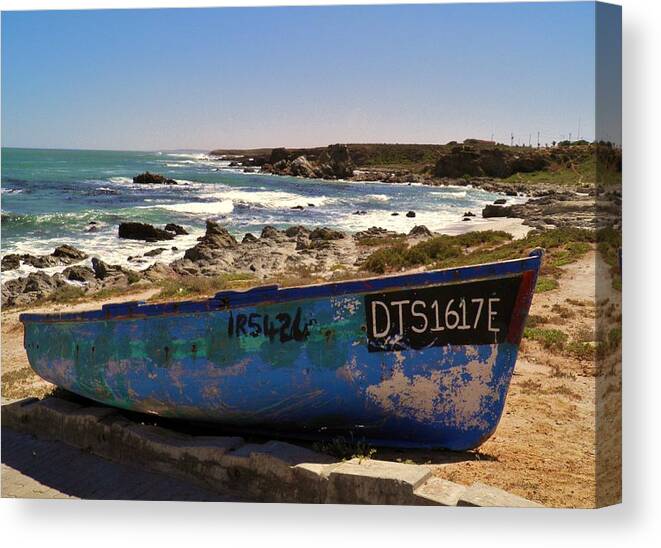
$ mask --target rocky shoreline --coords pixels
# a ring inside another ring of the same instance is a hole
[[[198,243],[185,251],[184,257],[167,264],[158,262],[143,270],[134,270],[118,265],[108,264],[98,257],[90,257],[71,246],[60,246],[50,255],[36,256],[26,255],[18,256],[19,264],[10,256],[3,257],[3,270],[17,269],[21,260],[37,268],[68,264],[63,271],[50,275],[41,270],[4,283],[2,287],[2,307],[29,306],[49,298],[58,291],[68,287],[79,288],[83,295],[92,295],[98,291],[150,285],[166,279],[193,276],[213,277],[230,274],[244,274],[259,280],[312,272],[328,279],[340,270],[355,273],[373,248],[361,245],[361,240],[392,237],[395,233],[375,227],[352,235],[325,227],[311,229],[298,225],[283,231],[267,225],[258,237],[249,233],[239,242],[224,227],[212,221],[207,221],[205,234],[198,239]],[[425,227],[417,226],[405,238],[412,243],[434,235]]]
[[[91,257],[70,245],[59,246],[50,255],[9,254],[2,257],[2,271],[17,269],[23,263],[39,270],[25,276],[7,281],[2,286],[2,307],[28,306],[48,298],[59,291],[74,287],[85,296],[104,290],[117,290],[131,286],[150,285],[163,280],[191,276],[212,277],[226,275],[245,274],[260,281],[300,273],[312,273],[327,280],[341,272],[349,276],[356,273],[379,239],[397,237],[410,244],[436,235],[423,226],[416,226],[407,234],[399,234],[377,227],[353,234],[322,227],[312,229],[300,225],[281,230],[267,225],[258,236],[247,233],[240,242],[221,225],[208,219],[205,233],[194,246],[186,250],[183,257],[168,264],[159,261],[143,270],[135,270],[119,265],[108,264],[98,257]],[[507,204],[507,197],[485,207],[481,213],[482,218],[523,218],[523,224],[533,228],[544,229],[571,227],[595,229],[618,223],[618,196],[612,194],[597,208],[595,196],[585,193],[553,191],[540,197],[533,198],[522,204]],[[121,223],[118,229],[118,237],[153,242],[163,240],[169,241],[186,232],[184,228],[170,223],[162,229],[143,223]],[[64,271],[49,275],[41,269],[64,266]],[[145,253],[151,256],[159,255],[165,248],[157,248]],[[462,220],[470,221],[476,214],[465,212]],[[360,245],[368,237],[373,246]]]
[[[598,185],[584,181],[583,176],[577,174],[575,183],[532,182],[532,175],[552,171],[560,167],[575,173],[577,162],[600,161],[600,168],[621,174],[621,153],[613,147],[584,144],[540,149],[502,146],[469,138],[463,144],[451,143],[436,146],[436,160],[417,169],[372,167],[363,165],[364,159],[358,145],[334,144],[326,148],[304,149],[275,148],[244,155],[233,153],[231,166],[243,168],[247,172],[259,171],[276,175],[328,179],[343,179],[356,182],[375,181],[397,184],[419,184],[431,186],[468,186],[508,196],[523,196],[530,199],[525,203],[512,205],[496,204],[485,208],[483,218],[503,217],[523,219],[527,226],[539,229],[557,227],[601,228],[620,221],[621,191],[608,191]],[[410,145],[405,151],[419,153],[426,145]],[[227,159],[222,151],[211,151],[212,158]],[[522,178],[521,183],[509,180],[514,174]],[[388,148],[403,147],[408,145],[381,145]],[[380,145],[362,145],[376,147]]]

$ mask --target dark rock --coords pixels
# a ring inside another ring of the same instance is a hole
[[[506,190],[505,193],[508,196],[517,196],[518,194],[519,193],[515,190]]]
[[[133,177],[133,184],[157,184],[176,185],[177,183],[175,180],[167,178],[161,175],[152,173],[146,172],[141,174]]]
[[[111,272],[111,268],[103,261],[93,256],[92,261],[92,268],[96,278],[100,279],[104,279],[108,277]]]
[[[313,203],[308,203],[307,206],[310,207],[315,207],[317,206]]]
[[[465,217],[461,220],[464,221],[471,221],[471,218],[469,217]]]
[[[304,210],[304,206],[300,205],[295,205],[297,206],[293,206],[289,209],[296,210]]]
[[[352,213],[355,215],[366,215],[367,213],[367,211],[363,210],[358,210]]]
[[[189,233],[181,226],[173,223],[169,223],[165,225],[164,230],[166,231],[175,233],[177,235],[188,235]]]
[[[174,246],[172,246],[171,249],[171,251],[178,251],[178,247]]]
[[[61,258],[64,262],[73,262],[82,260],[87,258],[89,256],[87,254],[68,244],[64,244],[56,248],[52,254],[55,257]]]
[[[399,216],[399,213],[398,212],[395,212],[391,213],[391,216]]]
[[[242,243],[252,243],[258,241],[258,238],[256,237],[251,233],[246,233],[243,238],[242,241]]]
[[[265,239],[278,239],[283,236],[283,232],[274,227],[270,225],[266,225],[263,229],[261,233],[260,238]]]
[[[511,206],[506,206],[487,204],[482,212],[482,218],[505,217],[511,217]]]
[[[8,254],[3,257],[1,261],[1,270],[4,271],[16,269],[20,266],[20,256],[17,254]]]
[[[94,282],[96,277],[94,271],[90,268],[86,266],[78,265],[67,267],[62,273],[63,277],[68,280],[81,282],[88,283]]]
[[[172,233],[155,227],[149,224],[136,222],[126,222],[120,224],[118,233],[120,238],[129,239],[149,241],[169,240],[174,239],[175,235]]]
[[[167,249],[160,247],[149,251],[145,253],[144,254],[145,257],[151,257],[159,255]]]
[[[321,227],[315,229],[311,232],[309,236],[311,240],[337,240],[342,239],[346,236],[342,232],[325,227]]]
[[[463,214],[463,217],[474,217],[476,216],[473,212],[469,211],[468,211]]]
[[[423,237],[431,237],[432,233],[426,226],[422,225],[415,225],[411,230],[408,235],[410,236]]]
[[[27,254],[22,256],[23,262],[28,265],[41,269],[42,268],[47,268],[60,265],[62,263],[58,258],[51,255],[34,256],[34,255]]]
[[[27,276],[24,292],[37,292],[42,293],[55,288],[57,284],[54,281],[52,277],[42,272],[35,272],[37,273],[32,273]]]
[[[91,233],[95,233],[99,231],[99,230],[98,226],[94,225],[92,225],[86,229],[86,232]]]
[[[416,213],[413,211],[409,211],[406,213],[406,217],[411,218],[412,218],[416,217]]]
[[[507,201],[507,200],[503,198],[498,198],[500,199],[496,199],[493,203],[496,205],[502,205],[506,203]]]
[[[285,234],[289,238],[301,236],[308,237],[310,233],[308,229],[301,225],[296,225],[298,226],[293,226],[286,229]]]

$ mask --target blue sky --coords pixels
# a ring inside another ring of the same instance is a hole
[[[579,118],[582,138],[594,138],[595,19],[594,4],[588,3],[365,6],[342,7],[4,12],[2,16],[2,141],[4,146],[145,150],[192,148],[324,145],[333,142],[443,142],[473,137],[508,141],[512,131],[517,142],[535,141],[540,130],[542,143],[578,134]]]

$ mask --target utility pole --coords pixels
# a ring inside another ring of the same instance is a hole
[[[512,131],[511,136],[511,146],[515,145],[514,144],[514,135]]]

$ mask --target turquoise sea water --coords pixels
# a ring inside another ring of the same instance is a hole
[[[169,247],[163,255],[140,263],[143,268],[155,261],[170,261],[181,256],[204,231],[205,219],[217,220],[239,238],[248,231],[257,235],[266,224],[285,227],[295,224],[331,227],[352,232],[378,226],[407,233],[414,225],[423,224],[433,230],[453,232],[461,228],[461,214],[468,209],[476,213],[498,196],[478,189],[459,187],[435,187],[368,182],[327,181],[244,173],[229,166],[229,161],[220,161],[198,152],[133,152],[19,149],[2,148],[2,253],[50,253],[57,245],[68,243],[113,263],[127,264],[129,255],[141,255],[151,247]],[[191,232],[190,236],[178,237],[167,245],[119,240],[116,229],[121,221],[137,221],[160,225],[172,222],[183,225]],[[172,178],[181,183],[175,186],[133,185],[132,177],[146,170]],[[5,273],[4,278],[25,274],[25,266],[18,271]],[[91,221],[97,222],[98,231],[88,232]],[[406,218],[405,213],[410,210],[416,211],[416,218]],[[300,205],[304,210],[290,209]],[[367,211],[356,216],[355,211]]]

